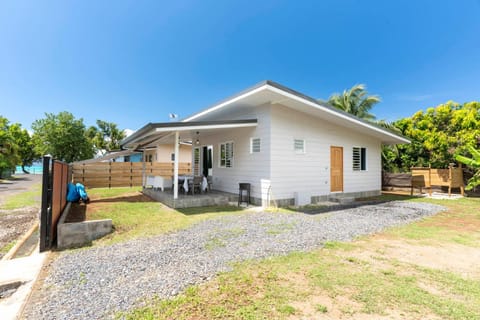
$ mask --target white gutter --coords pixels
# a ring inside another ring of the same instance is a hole
[[[203,125],[191,126],[171,127],[157,128],[156,127],[155,132],[165,132],[186,131],[198,130],[213,129],[220,129],[231,128],[248,127],[257,126],[257,122],[253,122],[251,123],[239,123],[225,124]]]
[[[223,102],[215,106],[205,110],[181,121],[182,122],[188,122],[196,119],[210,113],[222,108],[229,104],[233,103],[257,93],[263,90],[269,90],[272,92],[277,93],[289,98],[300,102],[310,106],[314,108],[348,121],[390,137],[397,141],[401,141],[405,143],[410,143],[410,140],[399,136],[382,129],[375,126],[370,125],[364,122],[343,114],[331,109],[298,96],[275,87],[267,83],[267,84],[261,86],[231,99]],[[189,130],[195,130],[194,128]]]
[[[267,90],[284,95],[292,99],[308,105],[315,108],[348,121],[352,122],[358,125],[366,127],[377,132],[391,137],[397,139],[395,140],[400,140],[406,143],[410,143],[409,140],[389,132],[368,124],[364,122],[348,116],[325,107],[292,94],[271,86],[267,84]]]
[[[252,95],[260,91],[264,90],[267,85],[264,85],[260,87],[233,98],[229,100],[223,102],[215,106],[193,115],[181,121],[182,122],[189,122],[195,119],[212,112],[222,108],[223,107],[231,103],[233,103],[237,101]]]

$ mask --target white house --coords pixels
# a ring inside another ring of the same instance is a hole
[[[132,149],[149,148],[163,144],[178,146],[183,140],[193,144],[192,161],[193,175],[212,175],[214,189],[233,194],[238,194],[239,183],[251,183],[252,203],[266,206],[273,201],[280,205],[296,204],[301,205],[324,200],[333,195],[346,195],[354,197],[379,195],[381,188],[381,144],[409,143],[408,139],[360,119],[272,81],[264,81],[238,94],[190,116],[180,122],[150,123],[122,141],[122,147]],[[174,183],[176,182],[179,170],[175,170]],[[175,186],[173,197],[178,197]]]

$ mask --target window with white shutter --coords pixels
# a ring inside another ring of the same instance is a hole
[[[198,175],[200,175],[200,148],[194,148],[193,159],[193,174],[197,176]]]
[[[251,138],[250,141],[250,153],[259,153],[261,150],[261,142],[260,138]]]
[[[233,142],[224,142],[226,143],[221,143],[219,148],[220,150],[220,157],[219,166],[223,168],[229,168],[233,167]]]
[[[366,171],[366,148],[364,147],[353,147],[352,154],[352,166],[354,171]]]
[[[303,139],[294,139],[294,151],[297,153],[305,153],[305,140]]]

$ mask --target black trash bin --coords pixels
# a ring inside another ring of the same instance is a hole
[[[242,202],[246,202],[248,206],[249,203],[250,205],[250,183],[239,183],[239,192],[238,201],[238,205],[239,207]]]

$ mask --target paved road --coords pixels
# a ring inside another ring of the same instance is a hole
[[[32,187],[41,183],[42,175],[20,175],[10,180],[0,180],[0,259],[5,253],[5,246],[11,245],[12,241],[16,240],[29,230],[38,218],[38,214],[41,203],[40,197],[39,195],[35,205],[31,207],[21,208],[11,210],[1,209],[2,206],[7,198],[23,192],[29,191]]]
[[[7,197],[13,195],[26,191],[36,184],[41,183],[42,175],[28,175],[18,175],[14,176],[14,179],[8,180],[0,180],[0,207]]]

